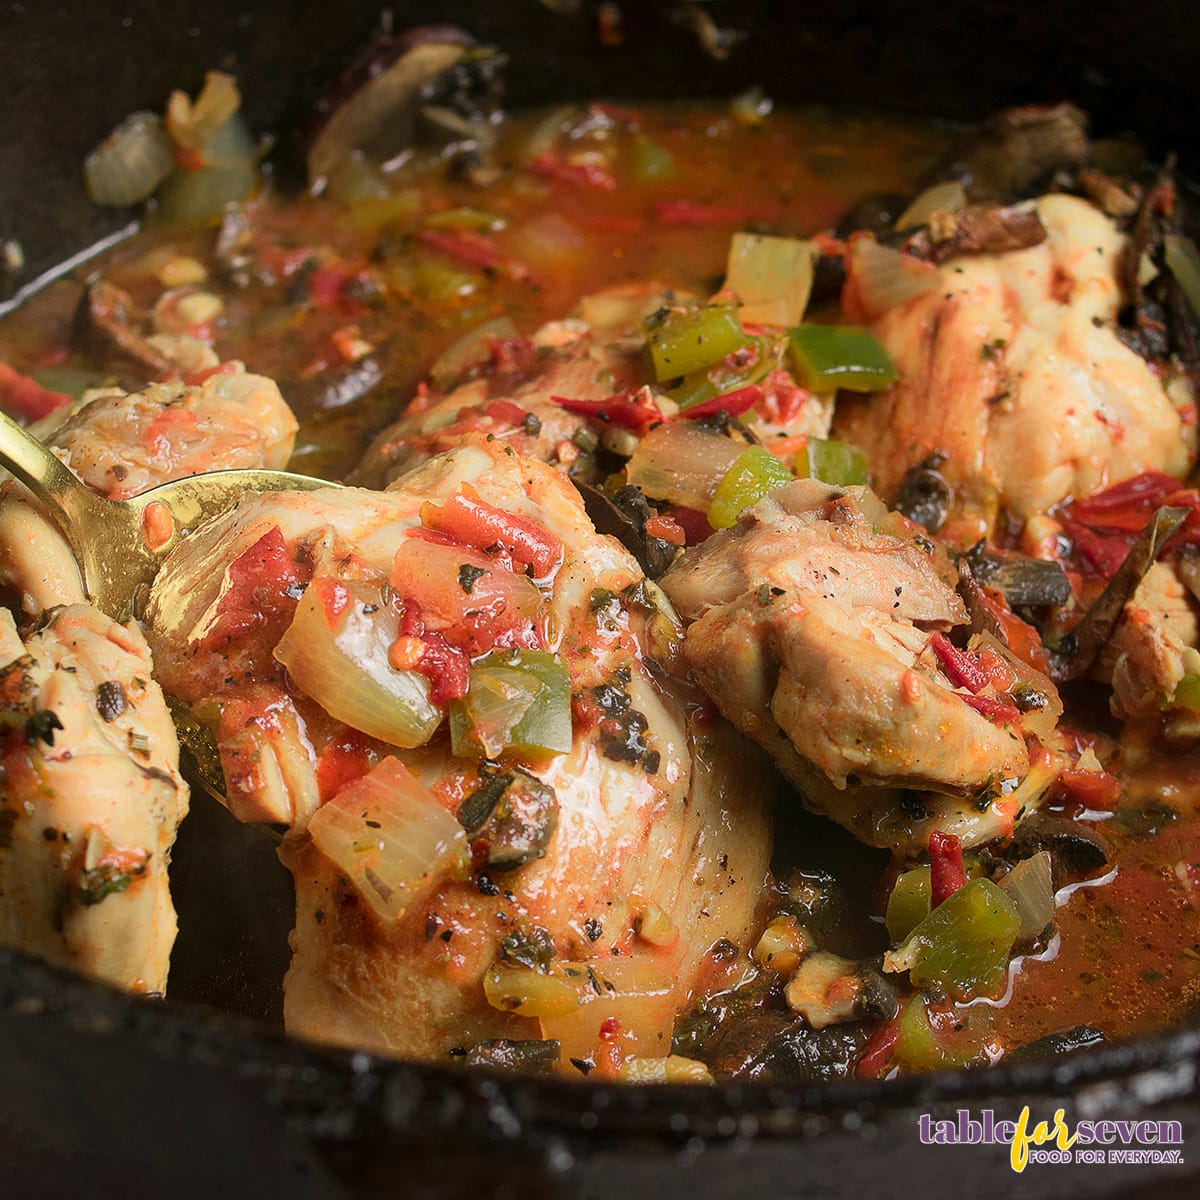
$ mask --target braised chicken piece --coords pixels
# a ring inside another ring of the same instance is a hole
[[[1195,454],[1195,406],[1188,387],[1160,379],[1147,363],[1118,339],[1113,322],[1123,302],[1118,278],[1127,239],[1107,216],[1083,199],[1050,194],[1035,202],[1046,240],[1023,250],[951,257],[939,267],[938,286],[882,314],[870,325],[895,364],[900,380],[887,391],[839,405],[834,434],[860,447],[869,457],[876,487],[887,502],[897,501],[909,473],[927,465],[936,467],[951,491],[942,535],[965,546],[991,531],[1003,511],[1023,522],[1071,496],[1084,496],[1143,471],[1156,470],[1178,477],[1185,473]]]
[[[150,384],[135,394],[109,388],[85,394],[81,405],[48,431],[38,430],[82,480],[107,499],[124,499],[169,480],[206,471],[247,467],[285,468],[291,455],[298,424],[272,380],[246,372],[241,362],[213,363],[186,379]]]
[[[1062,708],[1052,683],[1010,657],[994,639],[974,639],[964,652],[945,636],[968,619],[947,555],[863,488],[842,489],[801,479],[778,489],[743,514],[737,524],[685,553],[661,582],[687,627],[684,654],[711,698],[735,725],[766,748],[813,808],[830,816],[869,844],[916,849],[934,828],[957,834],[968,845],[1011,832],[1018,787],[1031,769],[1027,738],[1048,736]]]
[[[0,760],[0,941],[126,989],[143,992],[164,992],[176,923],[168,886],[168,861],[176,831],[188,808],[188,790],[178,772],[178,741],[160,689],[151,678],[150,652],[137,627],[118,625],[89,606],[74,605],[56,610],[42,629],[21,643],[8,612],[0,613],[0,718],[5,734]]]
[[[240,362],[218,365],[214,356],[193,380],[153,383],[135,394],[107,388],[86,393],[78,405],[53,414],[32,428],[91,487],[107,499],[122,500],[169,480],[216,469],[287,467],[298,425],[272,380],[246,372]],[[22,486],[10,484],[0,505],[0,584],[15,592],[22,612],[32,618],[53,606],[86,601],[70,546],[33,497]]]
[[[216,728],[235,812],[290,825],[281,854],[296,879],[297,917],[284,1011],[288,1029],[317,1039],[429,1058],[496,1039],[557,1041],[563,1065],[576,1058],[611,1074],[629,1057],[665,1057],[674,1013],[738,961],[713,946],[746,947],[755,930],[771,844],[766,802],[771,777],[758,756],[669,673],[680,633],[668,608],[616,540],[597,535],[564,474],[476,433],[379,493],[353,489],[247,497],[233,513],[179,545],[169,558],[149,600],[159,679]]]

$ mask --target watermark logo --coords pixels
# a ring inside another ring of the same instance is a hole
[[[1027,1105],[1016,1120],[997,1119],[993,1109],[982,1109],[976,1116],[968,1109],[958,1109],[955,1118],[938,1119],[924,1113],[917,1124],[921,1143],[927,1145],[1009,1145],[1013,1172],[1022,1173],[1029,1163],[1158,1164],[1183,1164],[1183,1138],[1181,1122],[1172,1120],[1105,1120],[1077,1122],[1073,1127],[1065,1120],[1065,1109],[1058,1109],[1051,1120],[1034,1121]]]

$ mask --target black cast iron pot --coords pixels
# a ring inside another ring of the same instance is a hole
[[[651,1197],[772,1195],[826,1197],[1142,1196],[1173,1200],[1200,1195],[1200,1029],[1186,1028],[1045,1063],[887,1083],[649,1090],[521,1080],[315,1048],[277,1035],[262,1018],[277,1018],[289,900],[268,844],[198,796],[176,852],[172,879],[182,917],[169,1005],[131,999],[9,952],[0,952],[0,1197],[207,1196]],[[1135,130],[1156,154],[1176,150],[1193,177],[1200,172],[1196,19],[1187,0],[1140,7],[1108,0],[1028,7],[987,2],[958,7],[936,3],[711,3],[703,7],[743,36],[722,63],[705,56],[672,3],[624,2],[626,44],[604,49],[596,38],[595,3],[450,1],[393,4],[395,26],[454,21],[510,53],[509,96],[513,104],[596,95],[671,96],[730,93],[756,82],[778,99],[819,100],[959,119],[980,117],[1008,103],[1069,98],[1090,111],[1098,131]],[[24,0],[0,11],[0,237],[20,240],[26,266],[0,281],[0,305],[53,265],[120,227],[122,220],[88,205],[79,178],[82,156],[127,112],[159,105],[174,85],[195,89],[205,68],[220,66],[240,76],[252,128],[288,130],[379,23],[376,5],[223,0],[126,0],[122,5]],[[922,1146],[919,1116],[953,1117],[960,1108],[1013,1120],[1027,1104],[1034,1119],[1151,1119],[1182,1122],[1184,1165],[1033,1165],[1015,1176],[1006,1146]]]

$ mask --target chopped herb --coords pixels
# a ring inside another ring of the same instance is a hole
[[[550,934],[543,926],[532,925],[527,927],[515,930],[501,941],[499,951],[501,961],[545,972],[556,955],[554,944]]]
[[[28,743],[34,745],[40,741],[49,746],[54,746],[54,731],[60,731],[64,728],[57,714],[49,710],[39,709],[32,714],[25,722],[25,732]]]
[[[146,867],[145,860],[132,869],[115,863],[102,862],[98,865],[83,872],[80,884],[79,901],[82,906],[90,907],[100,903],[110,895],[122,893],[127,890],[135,877],[144,874]]]
[[[584,922],[584,931],[589,940],[594,943],[602,936],[603,930],[602,924],[598,919],[590,918]]]
[[[459,585],[465,593],[470,594],[476,581],[486,573],[485,569],[471,564],[464,564],[459,567],[458,576]]]

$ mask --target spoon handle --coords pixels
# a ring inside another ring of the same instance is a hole
[[[41,500],[62,507],[58,497],[64,493],[83,486],[76,476],[41,442],[9,416],[0,411],[0,464],[7,468]]]

